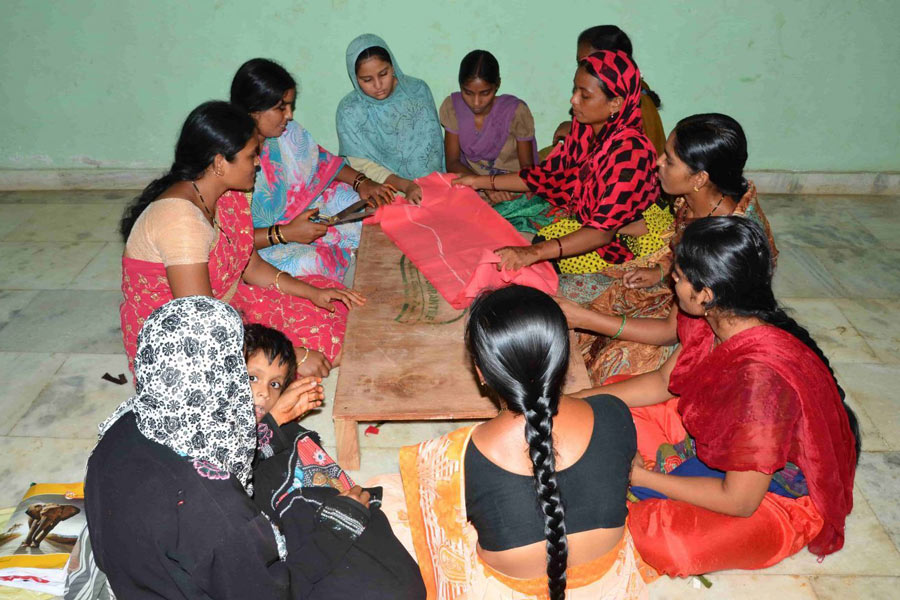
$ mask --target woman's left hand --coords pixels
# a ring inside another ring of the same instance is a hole
[[[503,247],[494,251],[497,256],[501,259],[497,266],[498,270],[516,271],[540,261],[541,257],[536,246],[512,246],[510,247]]]
[[[633,289],[648,288],[660,282],[662,272],[660,268],[656,267],[654,268],[639,268],[626,272],[623,278],[623,284],[628,288]]]
[[[366,300],[362,295],[355,291],[350,289],[320,288],[311,294],[310,301],[317,306],[333,313],[335,309],[333,302],[338,301],[342,302],[349,308],[356,306],[361,306],[365,304]]]
[[[358,185],[358,193],[361,198],[368,201],[373,207],[378,207],[389,204],[393,201],[396,190],[391,186],[386,184],[380,184],[370,179],[365,179]]]

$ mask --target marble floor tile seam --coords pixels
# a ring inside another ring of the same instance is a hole
[[[881,344],[884,343],[879,334],[883,334],[885,332],[868,332],[864,331],[866,326],[865,321],[858,324],[855,321],[857,317],[852,311],[854,307],[853,302],[862,302],[858,299],[846,298],[835,299],[836,300],[833,304],[857,333],[862,340],[865,346],[872,352],[872,356],[878,359],[875,361],[868,361],[874,364],[896,364],[890,361],[894,356],[889,356],[885,359],[883,354],[878,351]],[[893,316],[896,321],[900,322],[900,309],[895,311],[888,309],[885,316],[889,317]],[[884,299],[867,298],[861,301],[863,302],[869,300],[879,301],[884,302]],[[889,301],[895,301],[897,297],[889,299]],[[842,300],[844,305],[840,305]]]
[[[869,299],[892,300],[900,296],[900,250],[884,247],[861,249],[828,247],[807,248],[809,254],[817,259],[819,263],[837,284],[838,288],[836,296],[858,299]],[[870,275],[879,271],[877,278]]]
[[[4,248],[13,251],[26,249],[25,250],[40,252],[45,250],[64,252],[74,246],[88,251],[78,259],[83,263],[79,269],[77,274],[69,276],[68,279],[48,282],[47,273],[42,273],[24,280],[17,277],[9,277],[6,273],[0,274],[0,291],[64,290],[74,283],[88,265],[100,255],[110,242],[99,240],[89,240],[85,241],[57,243],[45,241],[23,242],[14,242],[0,241],[0,264],[10,256],[5,256]],[[34,263],[22,265],[30,274]],[[38,285],[33,284],[34,279],[39,281]],[[29,263],[31,259],[27,259],[23,262]],[[14,259],[20,258],[13,255]],[[51,274],[50,279],[55,279]]]
[[[104,250],[109,247],[109,244],[116,242],[105,242],[102,247],[98,250],[97,254],[92,257],[91,260],[86,263],[78,273],[74,275],[69,285],[74,284],[89,268],[95,259],[97,259]]]
[[[777,214],[770,217],[775,239],[776,247],[779,248],[783,245],[791,245],[806,248],[834,248],[856,250],[871,248],[882,248],[889,249],[895,246],[892,242],[881,239],[867,226],[865,221],[850,215],[841,215],[841,229],[834,229],[839,234],[845,235],[844,239],[837,237],[835,233],[830,236],[821,235],[817,232],[809,233],[809,227],[799,223],[793,223],[794,216],[790,218],[792,224],[779,223],[779,219],[785,219],[785,215]]]
[[[900,558],[900,539],[896,539],[891,534],[891,528],[889,524],[885,522],[883,515],[873,508],[872,512],[876,520],[881,528],[887,535],[888,540],[893,544],[895,553]],[[866,492],[866,488],[862,485],[858,485],[857,489],[871,508],[872,504],[872,501],[868,496]],[[900,573],[895,573],[894,575],[900,575]]]
[[[0,286],[0,292],[34,292],[57,291],[117,291],[121,288],[72,288],[77,283],[73,277],[73,281],[57,286],[50,286],[37,288],[33,287],[18,287],[14,285],[10,286],[11,285]]]
[[[99,430],[96,426],[90,436],[86,435],[83,437],[74,437],[71,435],[54,435],[51,433],[43,434],[39,436],[31,435],[18,435],[12,432],[13,430],[1,436],[0,439],[4,438],[20,440],[27,439],[33,439],[38,440],[45,439],[60,440],[75,441],[96,440]],[[20,419],[16,421],[17,425],[21,419]],[[97,423],[98,428],[100,423]]]

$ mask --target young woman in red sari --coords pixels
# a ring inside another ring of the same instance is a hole
[[[741,217],[702,218],[689,225],[676,249],[674,279],[679,308],[678,325],[679,348],[659,370],[577,394],[584,397],[606,392],[619,397],[631,408],[638,435],[638,450],[631,478],[632,490],[641,500],[630,507],[629,526],[642,558],[662,573],[682,576],[726,569],[755,569],[769,567],[805,547],[822,557],[843,547],[845,519],[852,509],[853,483],[859,447],[858,426],[825,356],[805,330],[779,308],[771,290],[772,261],[769,241],[759,224]]]
[[[258,323],[283,331],[297,348],[298,372],[303,376],[325,376],[339,357],[348,308],[365,300],[352,290],[339,289],[333,280],[312,276],[299,280],[265,262],[254,249],[254,233],[248,197],[238,190],[252,190],[259,161],[255,122],[247,113],[226,102],[206,102],[192,111],[184,124],[175,151],[175,161],[167,174],[151,183],[124,213],[120,228],[126,243],[123,259],[123,302],[120,309],[122,331],[129,364],[133,363],[137,338],[144,321],[154,310],[174,298],[202,294],[223,300],[237,308],[246,322]]]
[[[675,221],[669,242],[657,251],[631,262],[635,267],[622,273],[605,291],[584,307],[563,297],[557,299],[566,314],[571,329],[583,330],[578,339],[592,383],[599,386],[612,376],[620,374],[639,374],[658,369],[675,348],[677,341],[677,311],[669,279],[674,259],[674,249],[685,227],[698,218],[735,215],[754,220],[763,227],[769,240],[774,265],[778,252],[766,217],[758,200],[755,185],[744,178],[744,167],[748,157],[746,136],[740,124],[729,116],[717,113],[691,115],[679,121],[669,136],[657,163],[659,180],[663,191],[674,198]]]

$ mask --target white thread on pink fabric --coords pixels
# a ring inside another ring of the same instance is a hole
[[[459,276],[459,275],[450,265],[446,260],[442,241],[434,229],[424,224],[415,221],[410,213],[409,209],[411,205],[405,205],[404,207],[406,215],[410,222],[418,226],[428,230],[434,235],[437,245],[439,256],[446,267],[463,286],[465,286],[467,282]]]

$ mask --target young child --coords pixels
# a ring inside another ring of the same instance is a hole
[[[322,448],[318,434],[299,425],[296,420],[311,410],[321,407],[325,395],[320,378],[308,377],[296,379],[297,361],[293,346],[286,336],[279,331],[257,324],[245,325],[243,350],[251,386],[257,423],[258,448],[254,465],[260,468],[263,461],[283,452],[292,453],[296,447],[302,470],[303,486],[330,486],[342,491],[352,488],[354,484],[339,465]],[[262,471],[271,471],[274,465]]]
[[[324,398],[320,378],[306,377],[296,380],[297,366],[296,356],[293,346],[286,336],[279,331],[257,324],[245,325],[244,346],[243,351],[249,375],[254,402],[254,407],[257,423],[261,422],[266,414],[270,413],[275,421],[279,425],[295,420],[310,410],[320,407]]]
[[[282,332],[259,325],[246,325],[243,350],[249,376],[257,422],[258,445],[253,464],[254,503],[270,518],[278,521],[288,552],[314,557],[326,544],[329,560],[311,559],[304,564],[302,577],[316,582],[313,589],[296,593],[293,574],[290,589],[296,596],[323,598],[358,598],[361,582],[365,582],[364,597],[376,599],[425,599],[425,590],[416,561],[394,534],[387,518],[381,510],[382,489],[358,487],[343,470],[324,450],[316,433],[299,425],[296,420],[310,410],[320,407],[324,397],[321,379],[312,377],[296,379],[297,361],[292,344]],[[324,540],[315,537],[316,523],[326,523],[335,532]]]

